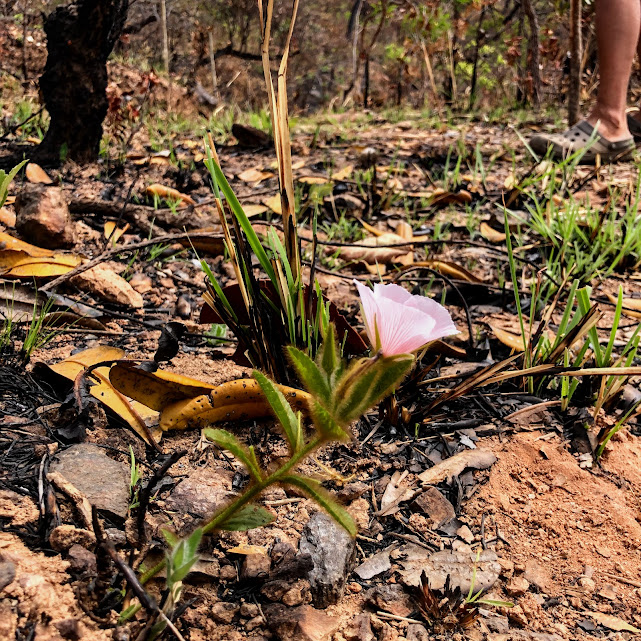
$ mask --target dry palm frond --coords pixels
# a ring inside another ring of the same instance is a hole
[[[473,604],[468,602],[462,594],[459,586],[452,589],[450,583],[450,575],[447,576],[443,590],[433,590],[429,585],[429,581],[424,571],[421,575],[421,586],[417,591],[416,599],[421,615],[429,626],[439,632],[458,628],[469,629],[479,617],[478,608]]]

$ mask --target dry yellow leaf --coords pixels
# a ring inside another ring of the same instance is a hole
[[[282,215],[282,205],[280,196],[281,195],[277,194],[273,196],[262,201],[267,207],[277,214]]]
[[[237,546],[227,550],[228,555],[229,554],[247,555],[254,554],[267,554],[268,550],[266,547],[242,543]]]
[[[336,181],[341,181],[345,180],[352,174],[354,169],[352,165],[347,165],[342,168],[332,175],[332,179]]]
[[[131,226],[127,223],[121,228],[116,228],[116,222],[112,221],[107,221],[104,225],[103,233],[104,237],[109,239],[111,243],[115,245],[122,236]]]
[[[501,243],[506,240],[506,236],[504,232],[498,231],[493,228],[485,222],[481,222],[480,227],[480,232],[483,237],[487,240],[492,243]]]
[[[158,413],[142,404],[130,400],[124,395],[115,389],[109,381],[109,366],[104,366],[93,370],[100,382],[90,387],[90,394],[117,414],[144,440],[149,444],[148,430],[155,440],[159,440],[161,433],[157,426],[158,420]],[[74,382],[79,373],[90,366],[105,361],[113,361],[123,358],[125,354],[123,350],[109,346],[99,346],[82,351],[73,355],[59,363],[48,366],[52,371]]]
[[[135,400],[157,411],[179,400],[190,399],[205,394],[214,389],[216,386],[188,377],[161,370],[154,372],[147,372],[138,367],[133,363],[122,362],[114,364],[109,373],[111,383],[118,391]]]
[[[0,271],[7,270],[11,268],[17,263],[29,257],[27,253],[23,251],[7,250],[0,250]]]
[[[46,249],[35,246],[20,240],[4,232],[0,232],[0,251],[7,249],[15,251],[20,251],[25,252],[28,256],[37,257],[42,257],[53,256],[54,252]]]
[[[457,280],[460,280],[472,283],[482,283],[483,281],[463,267],[453,262],[438,260],[428,260],[415,263],[416,266],[423,266],[431,268],[438,271],[444,275]]]
[[[38,164],[34,163],[27,163],[25,174],[27,179],[31,183],[35,183],[46,184],[48,185],[53,184],[53,181],[43,169]]]
[[[303,176],[298,178],[297,181],[304,184],[313,185],[321,185],[330,183],[331,181],[329,178],[321,176],[315,176],[309,175],[311,176]]]
[[[0,223],[8,227],[15,227],[16,217],[15,213],[11,211],[4,207],[0,207]]]
[[[69,254],[59,254],[49,257],[29,257],[23,258],[15,262],[7,271],[2,274],[4,277],[17,278],[45,278],[56,277],[67,273],[80,264],[81,258],[77,256]]]
[[[195,204],[195,201],[189,196],[180,192],[176,189],[156,183],[148,186],[146,189],[146,194],[163,198],[168,198],[185,202],[191,204]]]
[[[250,182],[257,183],[275,176],[272,172],[263,171],[259,168],[252,168],[244,171],[238,175],[239,179],[245,182]]]
[[[504,330],[491,324],[489,326],[497,339],[502,343],[511,349],[516,352],[523,352],[524,348],[523,337]]]
[[[637,319],[641,319],[641,299],[623,298],[622,301],[623,304],[622,313],[627,316],[631,318]],[[617,305],[618,298],[610,294],[607,294],[608,299],[614,304]]]
[[[243,210],[248,218],[254,217],[267,212],[269,208],[267,206],[259,204],[243,204]]]

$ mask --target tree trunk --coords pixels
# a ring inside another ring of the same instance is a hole
[[[540,42],[538,17],[533,5],[532,0],[523,0],[523,5],[524,11],[528,19],[530,33],[528,65],[532,84],[531,90],[533,106],[538,109],[541,101],[541,83],[540,60]]]
[[[44,27],[47,38],[48,56],[44,72],[40,80],[40,87],[46,108],[50,116],[50,126],[35,155],[39,161],[49,164],[68,159],[81,163],[91,162],[98,157],[103,121],[108,111],[108,101],[106,96],[107,78],[106,62],[123,29],[130,0],[77,0],[71,4],[59,7],[47,16]]]
[[[570,67],[568,97],[568,117],[569,125],[572,126],[580,119],[580,99],[581,77],[582,44],[581,31],[581,0],[571,0],[570,9]]]

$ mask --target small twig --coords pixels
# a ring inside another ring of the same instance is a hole
[[[423,622],[418,620],[388,613],[383,611],[377,611],[376,615],[381,618],[397,621],[415,624],[422,624]]]
[[[14,133],[14,132],[34,118],[40,115],[44,111],[44,106],[38,110],[19,123],[10,127],[6,129],[4,134],[0,138],[0,140],[6,140],[10,134]]]
[[[40,292],[47,292],[55,289],[77,275],[86,271],[91,268],[120,254],[138,250],[150,246],[165,242],[169,242],[187,238],[219,238],[222,242],[222,235],[209,232],[180,232],[182,233],[170,234],[156,237],[136,243],[132,243],[107,250],[95,258],[81,265],[51,281],[40,288]]]
[[[172,453],[169,457],[154,473],[152,477],[140,491],[139,496],[139,504],[137,509],[136,520],[138,539],[139,546],[147,544],[145,529],[145,517],[150,501],[152,493],[157,485],[164,477],[170,468],[181,458],[187,454],[187,450],[180,450]],[[136,550],[132,550],[132,554],[129,562],[133,562],[133,554]]]
[[[158,613],[159,609],[155,600],[146,591],[140,583],[133,569],[122,560],[112,543],[103,534],[101,525],[98,519],[97,512],[94,505],[92,512],[92,519],[97,542],[100,546],[107,554],[122,574],[143,607],[150,615]]]
[[[641,582],[626,578],[622,576],[604,572],[602,572],[603,576],[613,579],[625,584],[630,585],[637,588],[641,588]]]

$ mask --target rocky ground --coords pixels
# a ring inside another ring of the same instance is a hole
[[[353,541],[309,500],[288,489],[274,488],[262,498],[277,519],[267,528],[207,537],[197,566],[187,579],[176,626],[186,640],[418,641],[428,639],[520,640],[633,639],[641,633],[641,436],[635,421],[618,434],[597,466],[575,429],[587,416],[583,407],[564,413],[514,386],[510,393],[491,387],[449,404],[417,431],[379,421],[375,412],[355,426],[351,443],[326,447],[301,470],[319,480],[345,504],[359,526]],[[231,361],[234,345],[213,344],[199,320],[204,275],[194,252],[184,246],[184,231],[205,230],[199,252],[224,283],[234,277],[221,252],[220,233],[198,140],[176,136],[169,154],[152,150],[141,132],[124,164],[113,174],[105,161],[86,169],[68,165],[60,170],[14,183],[2,220],[4,233],[48,249],[56,242],[75,256],[96,261],[93,269],[60,283],[54,309],[75,315],[54,339],[33,353],[28,366],[6,348],[0,366],[0,639],[142,639],[147,616],[143,609],[128,623],[118,623],[118,614],[131,598],[121,575],[98,543],[90,506],[95,506],[104,534],[124,560],[135,559],[144,572],[164,555],[162,527],[185,534],[242,488],[248,479],[235,460],[202,439],[199,430],[165,433],[158,453],[99,403],[80,417],[74,412],[69,388],[44,368],[86,348],[109,345],[123,349],[127,358],[151,359],[167,321],[181,320],[187,329],[179,353],[162,368],[215,384],[251,374]],[[480,122],[423,130],[410,120],[393,124],[374,118],[358,128],[332,120],[295,136],[293,161],[301,202],[310,209],[320,203],[323,240],[334,243],[319,262],[321,284],[354,325],[360,325],[352,276],[367,278],[385,265],[391,274],[402,258],[411,265],[435,257],[455,266],[470,315],[471,333],[459,295],[445,288],[446,302],[462,332],[441,357],[440,375],[459,375],[511,352],[491,328],[516,331],[514,308],[499,283],[506,269],[494,250],[503,248],[498,204],[515,177],[511,149],[521,149],[515,134]],[[273,151],[230,145],[221,149],[221,162],[243,204],[252,207],[263,224],[278,220]],[[432,619],[421,612],[421,573],[434,591],[459,588],[463,595],[483,589],[482,598],[514,605],[477,604],[467,627],[441,603]],[[370,239],[356,219],[365,219],[381,233],[399,233],[408,220],[414,235],[433,237],[442,224],[449,232],[441,244],[392,251],[353,247],[355,230]],[[287,455],[286,445],[272,421],[226,424],[267,465]],[[470,150],[477,146],[492,169],[483,183],[469,166],[451,188],[442,180],[451,145]],[[143,485],[155,482],[142,521],[130,493],[130,447],[142,469]],[[629,297],[639,290],[634,274],[612,276],[595,290],[603,300],[602,332],[613,320],[607,297],[623,282]],[[593,203],[603,196],[599,186],[629,179],[633,165],[595,174],[582,170]],[[24,295],[23,312],[33,311],[33,277],[5,279],[6,301]],[[171,187],[194,201],[185,207],[158,203],[147,189],[153,183]],[[108,223],[130,226],[113,247],[104,229]],[[153,475],[174,452],[184,452],[160,478]],[[165,583],[161,574],[145,586],[159,598]],[[121,249],[162,235],[155,248]],[[376,167],[376,180],[363,183],[359,168]],[[340,210],[354,227],[337,233]],[[525,173],[529,161],[520,151],[515,158]],[[637,326],[630,322],[620,330],[622,340]],[[599,421],[612,421],[622,410],[617,407]],[[477,280],[460,282],[461,268]],[[38,284],[51,283],[54,276],[38,275]],[[633,379],[625,393],[636,393]]]

